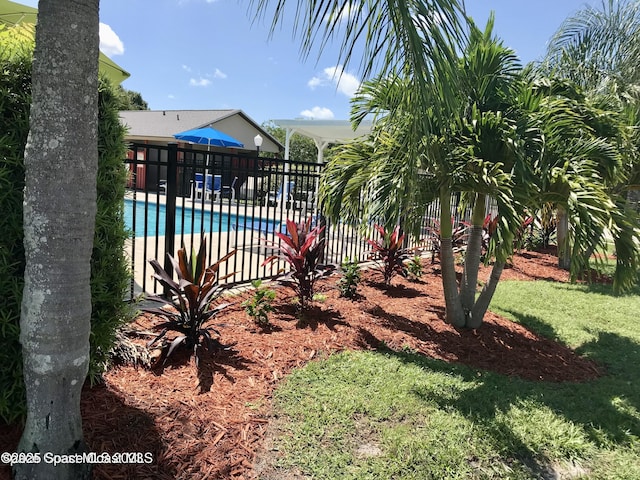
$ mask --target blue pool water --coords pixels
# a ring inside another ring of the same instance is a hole
[[[187,207],[176,206],[176,234],[191,234],[195,232],[213,233],[235,230],[251,229],[263,233],[273,231],[280,222],[276,220],[267,220],[239,215],[216,212],[204,211]],[[135,205],[135,237],[165,235],[166,206],[161,204],[148,203],[147,219],[145,223],[145,201],[137,201]],[[125,199],[124,217],[126,226],[129,230],[134,231],[133,219],[134,203],[131,199]]]

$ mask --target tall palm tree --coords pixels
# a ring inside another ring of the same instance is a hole
[[[606,250],[608,240],[614,240],[618,261],[613,284],[616,290],[624,290],[634,285],[637,280],[639,234],[637,213],[630,209],[624,200],[623,190],[617,188],[626,177],[626,166],[624,160],[624,142],[621,136],[628,130],[621,121],[619,113],[611,109],[611,105],[602,102],[603,97],[592,98],[583,94],[578,86],[569,81],[545,78],[533,88],[543,92],[543,98],[538,109],[533,113],[542,131],[545,144],[543,154],[537,159],[535,180],[539,183],[539,193],[531,208],[539,207],[543,204],[551,204],[557,208],[558,228],[565,231],[558,234],[559,259],[572,259],[564,266],[570,270],[573,278],[588,269],[591,256],[595,249]]]
[[[508,256],[512,254],[514,233],[519,228],[526,209],[534,209],[543,201],[561,205],[576,222],[572,254],[579,259],[574,266],[574,276],[587,265],[590,245],[602,244],[607,224],[615,225],[617,242],[622,246],[623,268],[618,269],[617,285],[627,285],[636,262],[633,245],[637,234],[621,222],[623,218],[605,187],[616,174],[618,162],[617,150],[601,136],[612,127],[605,111],[588,104],[574,92],[547,89],[544,83],[536,84],[530,70],[520,71],[514,54],[491,36],[491,19],[484,32],[472,26],[469,42],[457,64],[457,109],[436,114],[437,103],[420,104],[418,99],[429,99],[428,95],[414,96],[413,76],[397,74],[366,83],[354,100],[352,117],[355,121],[371,114],[379,116],[371,138],[340,147],[324,174],[322,193],[332,217],[344,216],[367,223],[383,218],[391,225],[401,220],[408,230],[419,224],[427,203],[438,198],[441,210],[441,261],[447,320],[454,325],[476,328],[481,324]],[[453,192],[461,192],[472,212],[472,226],[461,282],[457,283],[453,256],[450,199]],[[477,297],[476,290],[482,229],[488,197],[497,202],[499,217],[498,227],[492,239],[490,253],[496,258],[490,277]],[[439,82],[447,81],[434,74],[430,95],[439,96]],[[365,191],[365,204],[361,206],[359,195]],[[427,116],[427,121],[415,119]]]
[[[512,102],[518,83],[519,64],[513,53],[492,36],[493,17],[483,32],[472,24],[468,44],[452,72],[434,72],[428,89],[420,96],[413,95],[417,87],[411,70],[367,84],[355,98],[351,117],[356,120],[373,113],[379,117],[370,140],[342,147],[327,168],[323,185],[323,195],[334,217],[346,212],[352,218],[359,214],[358,194],[363,190],[367,192],[363,221],[382,218],[391,224],[401,219],[408,230],[419,224],[427,203],[437,198],[441,208],[441,259],[447,319],[453,325],[475,327],[480,325],[502,267],[512,247],[512,239],[520,208],[516,189],[528,182],[514,182],[514,175],[523,175],[528,166],[519,153],[524,147],[517,105]],[[494,252],[498,259],[492,281],[480,296],[480,303],[475,298],[487,197],[496,199],[502,220],[497,231]],[[472,224],[463,277],[459,289],[456,279],[452,242],[451,213],[451,195],[463,191],[472,212]],[[442,94],[442,85],[449,82],[449,74],[456,75],[458,88],[448,105],[430,101]]]
[[[617,170],[618,178],[610,187],[613,191],[625,195],[628,203],[639,212],[640,198],[640,156],[638,152],[638,111],[640,107],[640,25],[640,0],[603,0],[600,8],[587,6],[564,21],[550,41],[547,55],[542,67],[546,73],[569,79],[581,87],[588,97],[598,102],[605,98],[611,109],[619,112],[621,122],[619,135],[623,167]],[[559,257],[560,265],[569,266],[568,248]],[[559,243],[566,244],[568,240],[561,238]]]
[[[550,40],[545,62],[558,73],[571,80],[586,90],[602,93],[615,93],[620,96],[637,99],[640,92],[640,36],[640,0],[602,0],[601,8],[596,8],[588,5],[564,21]]]
[[[89,365],[89,340],[91,309],[90,270],[96,207],[98,81],[98,19],[99,0],[40,0],[32,78],[32,104],[30,114],[30,131],[25,152],[24,235],[26,262],[20,328],[27,402],[27,418],[18,451],[64,455],[84,452],[80,408],[80,397]],[[56,466],[41,458],[40,463],[18,463],[14,465],[15,479],[89,479],[90,464],[61,463]]]

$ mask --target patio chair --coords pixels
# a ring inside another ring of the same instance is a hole
[[[209,194],[208,198],[214,197],[212,198],[215,200],[219,200],[221,192],[222,192],[222,176],[220,175],[213,175],[212,180],[212,186],[210,191],[208,192]]]
[[[219,196],[229,195],[231,200],[235,200],[236,193],[235,190],[235,185],[238,179],[237,175],[232,181],[231,185],[222,185],[219,191],[214,190],[214,194],[218,200]],[[215,188],[215,181],[214,186]],[[220,181],[221,184],[221,178]]]
[[[281,207],[283,199],[285,200],[287,208],[292,204],[293,200],[293,195],[295,187],[295,180],[290,180],[282,184],[277,192],[269,192],[267,195],[266,202],[267,206]]]
[[[201,173],[195,173],[192,188],[192,199],[196,200],[198,199],[202,199],[204,194],[204,198],[210,198],[212,190],[212,175],[208,174],[206,176],[206,183],[205,180],[205,175]]]

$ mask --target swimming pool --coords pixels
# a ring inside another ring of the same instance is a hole
[[[272,232],[282,223],[278,220],[264,219],[241,215],[207,211],[186,207],[176,206],[176,235],[183,234],[190,234],[194,232],[214,233],[248,229],[266,233]],[[147,218],[145,223],[145,201],[135,201],[135,237],[152,236],[161,236],[165,235],[166,206],[163,204],[147,203]],[[130,199],[124,199],[124,210],[125,225],[129,230],[134,231],[133,225],[134,201]]]

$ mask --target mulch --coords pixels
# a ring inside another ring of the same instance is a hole
[[[336,352],[350,349],[403,348],[437,359],[534,381],[561,382],[585,382],[602,375],[602,369],[565,346],[537,334],[520,325],[488,312],[483,326],[477,330],[457,330],[444,322],[444,301],[438,265],[425,261],[423,277],[417,282],[398,277],[386,288],[378,271],[365,271],[357,300],[340,299],[335,277],[318,282],[318,288],[327,299],[314,303],[302,322],[297,320],[290,290],[280,288],[270,320],[272,325],[267,331],[256,327],[244,312],[240,303],[251,294],[244,293],[232,298],[233,303],[217,317],[222,343],[233,345],[230,350],[205,352],[198,369],[186,351],[176,351],[163,368],[149,369],[126,366],[115,367],[106,373],[103,384],[84,390],[82,401],[85,438],[92,452],[152,452],[154,462],[147,464],[101,464],[94,467],[95,479],[255,479],[253,464],[268,427],[271,397],[280,380],[293,369]],[[513,264],[504,270],[502,279],[568,281],[568,273],[558,268],[553,252],[524,252],[514,257]],[[15,451],[22,427],[0,425],[0,451]],[[157,320],[144,313],[133,324],[141,329],[149,329]],[[0,479],[9,479],[9,468],[0,465]],[[482,268],[481,279],[488,278],[489,270]]]

